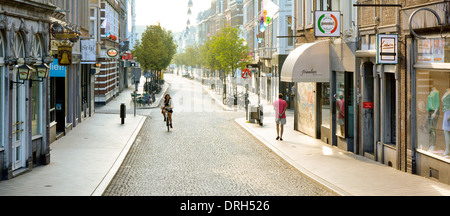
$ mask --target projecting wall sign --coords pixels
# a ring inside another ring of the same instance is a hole
[[[377,43],[376,41],[377,50],[376,63],[379,64],[398,64],[398,35],[394,34],[378,34],[377,37]]]
[[[314,32],[316,37],[340,37],[340,28],[341,30],[340,23],[341,23],[340,18],[340,11],[315,11],[315,28]]]

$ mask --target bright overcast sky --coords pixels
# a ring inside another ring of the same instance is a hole
[[[188,18],[187,11],[188,13],[188,4],[189,0],[136,0],[136,25],[155,25],[159,22],[161,26],[168,30],[172,30],[172,32],[177,32],[181,31],[185,29]],[[198,12],[203,11],[211,7],[211,0],[192,0],[193,6],[191,9],[192,13],[190,16],[190,21],[191,25],[195,25]],[[130,15],[131,17],[131,10]]]

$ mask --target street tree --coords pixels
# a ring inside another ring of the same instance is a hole
[[[222,72],[223,70],[222,81],[224,85],[224,90],[223,97],[226,98],[226,82],[225,80],[227,75],[231,74],[236,80],[237,76],[236,70],[240,68],[244,68],[248,62],[249,58],[248,51],[248,47],[246,44],[244,39],[240,37],[240,29],[231,27],[227,27],[222,29],[219,33],[212,38],[211,45],[211,54],[214,59],[217,68],[219,68]],[[237,85],[235,91],[237,94]]]
[[[133,51],[132,49],[132,54],[137,57],[139,63],[144,71],[156,71],[157,73],[161,73],[161,71],[169,66],[176,52],[176,44],[174,43],[173,36],[171,31],[167,31],[159,25],[152,25],[148,26],[142,35],[141,41],[139,39]]]

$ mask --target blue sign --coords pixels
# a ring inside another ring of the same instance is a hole
[[[65,77],[66,75],[66,68],[67,67],[58,65],[58,59],[54,59],[54,61],[49,65],[50,69],[49,74],[50,77]]]

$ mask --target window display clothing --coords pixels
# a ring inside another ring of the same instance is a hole
[[[429,151],[433,150],[435,145],[436,139],[436,132],[435,128],[439,117],[439,112],[440,102],[439,91],[437,91],[433,86],[433,90],[430,93],[428,97],[427,106],[428,113],[429,133]]]
[[[443,106],[442,111],[444,112],[444,116],[443,123],[442,127],[444,131],[446,145],[446,149],[444,153],[444,155],[449,155],[450,151],[450,89],[447,89],[447,90],[443,97],[442,98]]]
[[[433,89],[430,93],[428,97],[427,105],[427,109],[428,111],[432,111],[439,110],[440,104],[439,91],[437,91],[434,87]]]

